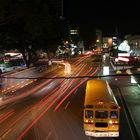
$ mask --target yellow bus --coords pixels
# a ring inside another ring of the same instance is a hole
[[[85,133],[87,136],[100,137],[119,137],[119,124],[120,108],[110,87],[108,82],[104,80],[97,79],[93,79],[87,81],[85,97],[84,108],[84,127]]]

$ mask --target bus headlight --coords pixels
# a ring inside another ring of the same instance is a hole
[[[113,121],[111,120],[110,119],[109,124],[113,124]]]
[[[88,120],[85,120],[86,123],[88,123]]]
[[[110,120],[109,123],[110,124],[118,124],[118,121],[114,121]]]
[[[85,120],[86,123],[93,123],[95,121],[91,120]]]

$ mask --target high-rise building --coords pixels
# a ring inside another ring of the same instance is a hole
[[[63,0],[44,0],[45,3],[47,3],[49,10],[49,14],[51,15],[53,22],[54,24],[55,22],[56,27],[55,25],[58,34],[58,38],[61,38],[62,40],[68,36],[68,24],[63,15]]]
[[[100,29],[96,29],[96,43],[97,47],[102,47],[102,31]]]
[[[50,12],[53,17],[62,19],[63,17],[63,0],[47,0],[48,5],[50,9]]]
[[[69,39],[73,42],[78,42],[79,40],[79,27],[75,26],[69,26]]]

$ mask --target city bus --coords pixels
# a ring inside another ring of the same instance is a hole
[[[85,97],[84,106],[84,114],[83,112],[84,118],[84,125],[85,135],[89,136],[98,137],[119,137],[119,133],[120,107],[117,102],[110,87],[108,82],[104,80],[96,79],[92,79],[87,81]]]

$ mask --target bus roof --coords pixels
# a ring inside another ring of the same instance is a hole
[[[113,93],[107,81],[98,79],[94,79],[92,80],[88,80],[86,88],[85,103],[85,105],[92,105],[98,102],[102,102],[111,103],[117,104],[117,102],[114,95],[113,94]]]

